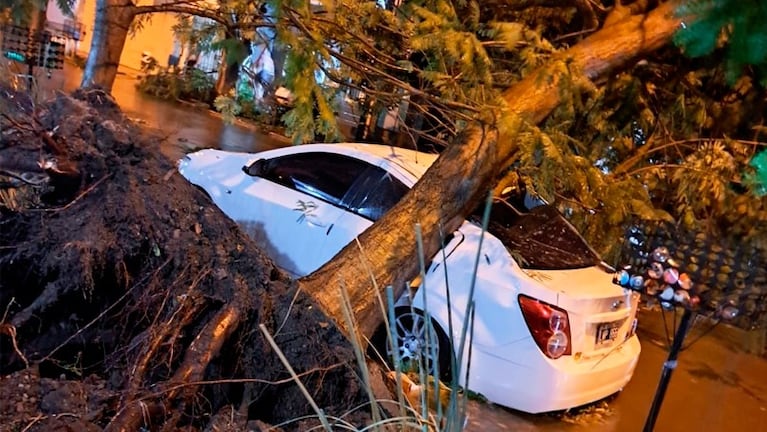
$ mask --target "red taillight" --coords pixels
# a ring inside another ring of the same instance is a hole
[[[524,319],[539,349],[548,357],[554,359],[571,354],[571,338],[568,315],[565,310],[530,297],[520,295],[518,299]]]

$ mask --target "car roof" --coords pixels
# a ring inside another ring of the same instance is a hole
[[[346,143],[329,143],[305,144],[279,150],[280,154],[311,152],[328,152],[342,154],[371,162],[375,160],[383,160],[392,166],[405,171],[417,181],[434,162],[439,155],[414,150],[379,144],[344,142]]]
[[[414,150],[386,145],[376,144],[346,143],[340,143],[341,146],[362,149],[406,170],[413,174],[416,178],[420,178],[430,166],[434,163],[438,156],[438,154],[427,153]]]

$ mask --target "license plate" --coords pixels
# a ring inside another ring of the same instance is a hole
[[[599,324],[597,328],[596,343],[597,346],[606,346],[611,345],[618,336],[618,335],[622,321],[612,322]]]

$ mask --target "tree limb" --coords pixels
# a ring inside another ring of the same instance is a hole
[[[203,1],[193,0],[178,0],[164,3],[135,6],[133,8],[135,15],[143,15],[157,13],[174,13],[195,16],[209,19],[222,25],[229,29],[240,28],[249,28],[272,27],[276,26],[272,20],[264,19],[253,21],[249,21],[242,23],[235,23],[228,18],[228,14],[222,13],[219,9],[215,9],[208,7],[209,3]]]

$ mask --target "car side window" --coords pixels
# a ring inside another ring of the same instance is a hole
[[[371,165],[352,186],[343,200],[343,205],[353,212],[373,221],[378,220],[406,194],[409,188],[396,178],[382,168]]]
[[[257,175],[261,177],[336,205],[341,205],[341,200],[358,177],[371,165],[363,161],[346,156],[332,153],[312,152],[283,156],[264,161]]]

